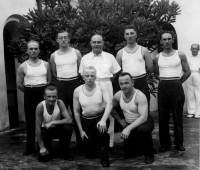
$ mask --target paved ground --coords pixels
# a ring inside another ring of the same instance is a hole
[[[143,156],[131,159],[124,159],[122,149],[122,142],[119,137],[120,133],[115,133],[115,146],[110,156],[111,167],[107,168],[102,168],[98,159],[94,160],[89,160],[84,157],[84,155],[79,155],[76,150],[75,143],[74,134],[72,140],[71,147],[72,153],[76,161],[70,162],[62,160],[57,158],[47,163],[41,163],[37,161],[37,157],[33,156],[23,157],[22,153],[25,147],[25,141],[26,137],[24,128],[1,133],[0,134],[0,169],[5,170],[65,170],[99,170],[103,169],[118,170],[199,170],[200,166],[199,162],[200,156],[199,141],[200,119],[188,119],[184,114],[184,145],[187,151],[183,152],[176,151],[172,146],[172,150],[164,153],[157,153],[155,156],[155,162],[150,165],[146,165],[143,161]],[[157,152],[159,147],[158,130],[158,117],[156,111],[152,115],[155,121],[155,128],[153,132],[154,147]],[[170,131],[173,132],[173,127],[170,123]],[[54,147],[58,146],[55,140],[53,143]],[[173,140],[173,133],[172,133],[171,132],[171,136]]]

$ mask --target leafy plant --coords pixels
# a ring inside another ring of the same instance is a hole
[[[151,52],[158,48],[159,43],[160,33],[162,32],[164,25],[175,22],[175,17],[180,14],[180,6],[175,2],[170,3],[169,0],[79,0],[79,5],[75,8],[70,5],[70,0],[41,0],[42,4],[42,9],[36,9],[30,10],[28,14],[24,15],[26,21],[22,21],[16,24],[15,31],[18,36],[19,36],[17,40],[12,40],[9,46],[9,50],[13,53],[14,57],[18,59],[19,62],[23,62],[27,58],[26,51],[26,42],[32,39],[37,40],[40,44],[40,51],[41,49],[40,57],[45,60],[48,60],[50,56],[58,47],[56,40],[56,35],[59,30],[67,29],[70,34],[70,42],[72,46],[80,50],[83,55],[91,51],[90,42],[91,37],[94,33],[98,33],[102,35],[105,41],[104,50],[116,55],[117,51],[125,46],[126,42],[124,40],[124,26],[131,24],[135,26],[138,33],[138,44],[147,47]],[[149,73],[148,78],[148,82],[150,86],[150,91],[153,95],[156,89],[154,85],[155,79],[153,75]]]

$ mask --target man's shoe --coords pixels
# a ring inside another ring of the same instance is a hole
[[[99,152],[99,156],[101,161],[102,167],[109,167],[110,166],[109,157],[109,151],[107,147],[102,147]]]
[[[109,160],[101,160],[101,163],[102,167],[109,167],[110,165],[110,164]]]
[[[185,148],[182,146],[176,146],[176,149],[179,151],[185,151]]]
[[[66,160],[70,161],[74,161],[74,157],[70,154],[72,153],[69,153],[65,154],[64,155],[62,154],[60,158]]]
[[[200,115],[195,115],[194,118],[199,119],[200,117]]]
[[[186,116],[188,117],[186,118],[193,118],[194,116],[194,114],[190,114]]]
[[[161,152],[169,151],[170,150],[170,146],[165,146],[167,147],[160,147],[159,150]]]
[[[144,162],[147,164],[152,164],[154,161],[154,155],[148,155],[150,156],[145,156],[145,158]]]
[[[23,152],[23,156],[27,156],[35,153],[35,151],[29,151],[27,150]]]

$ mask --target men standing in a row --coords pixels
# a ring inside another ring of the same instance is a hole
[[[189,64],[190,66],[191,72],[191,76],[188,78],[187,83],[187,100],[188,118],[194,117],[195,118],[200,118],[200,56],[198,55],[199,49],[199,44],[193,44],[191,47],[192,56],[188,59]]]
[[[44,61],[39,59],[39,55],[40,51],[39,47],[39,43],[36,41],[30,40],[27,44],[27,54],[29,55],[29,59],[21,64],[18,69],[17,78],[17,85],[18,89],[24,92],[24,106],[26,122],[27,140],[25,153],[24,151],[23,155],[26,156],[32,154],[35,152],[35,112],[37,104],[40,103],[43,99],[43,91],[46,86],[50,84],[51,80],[51,70],[48,63]]]
[[[161,147],[160,147],[159,151],[163,152],[170,149],[171,143],[170,135],[169,130],[169,124],[170,112],[172,113],[174,125],[174,144],[176,145],[176,149],[180,151],[185,151],[185,148],[183,146],[183,122],[182,118],[183,114],[183,107],[185,98],[182,83],[187,80],[191,73],[187,60],[186,55],[182,52],[173,49],[172,44],[174,42],[172,33],[165,33],[161,34],[161,39],[160,41],[163,47],[163,52],[157,54],[154,60],[154,70],[155,76],[159,79],[158,92],[158,103],[159,125],[159,135]],[[181,74],[183,70],[183,75]]]
[[[116,58],[119,64],[122,68],[122,71],[130,73],[133,78],[134,82],[134,87],[144,93],[147,99],[148,103],[148,110],[149,112],[150,102],[150,97],[149,88],[147,82],[146,73],[150,73],[153,72],[153,64],[152,59],[148,50],[144,47],[137,44],[137,41],[138,35],[134,26],[130,25],[129,25],[125,27],[124,37],[127,43],[126,47],[125,47],[119,51],[118,52]]]
[[[108,118],[112,109],[112,101],[105,83],[101,82],[95,82],[96,76],[96,69],[92,66],[88,66],[83,69],[83,77],[85,84],[80,86],[74,90],[74,110],[75,118],[79,128],[80,134],[84,144],[84,152],[88,158],[94,159],[99,157],[101,161],[102,167],[107,167],[110,165],[109,160],[109,135],[107,132],[109,124]],[[82,109],[82,115],[81,112],[81,107]],[[82,116],[82,121],[80,120]]]
[[[97,35],[92,36],[91,41],[90,43],[92,48],[92,52],[89,53],[82,58],[79,70],[80,75],[81,74],[83,74],[83,69],[88,66],[93,66],[96,70],[96,77],[97,75],[96,81],[103,82],[105,83],[108,89],[111,99],[113,98],[113,91],[112,82],[110,81],[114,81],[118,73],[121,69],[114,56],[111,54],[103,51],[104,42],[102,37],[103,36],[95,34]],[[108,130],[108,132],[110,135],[110,147],[113,147],[114,139],[114,120],[110,115],[110,126]]]
[[[57,34],[57,38],[56,40],[59,45],[59,49],[52,54],[50,58],[50,63],[54,80],[56,81],[55,86],[58,90],[58,98],[62,100],[64,103],[67,109],[70,107],[75,125],[76,138],[77,142],[77,146],[79,151],[82,151],[82,143],[78,130],[78,128],[75,122],[73,110],[73,93],[75,88],[79,86],[78,73],[78,69],[80,64],[81,58],[82,57],[80,51],[69,46],[70,38],[68,32],[64,30],[62,30]]]

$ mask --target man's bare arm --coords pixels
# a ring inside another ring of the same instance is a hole
[[[44,62],[45,64],[45,66],[47,70],[47,85],[49,85],[50,84],[52,80],[52,76],[51,69],[48,62]]]
[[[24,83],[23,85],[24,81],[24,75],[25,77],[24,70],[24,63],[22,63],[19,67],[17,73],[17,88],[23,92],[24,92]]]
[[[121,68],[122,68],[122,61],[123,49],[119,50],[116,56],[116,59]]]
[[[182,83],[188,79],[188,78],[191,74],[190,68],[188,63],[186,55],[182,52],[179,52],[179,56],[181,60],[182,68],[184,73],[181,78],[181,81]]]
[[[77,70],[79,70],[80,63],[82,58],[82,56],[79,50],[75,49],[75,53],[76,53],[78,59],[77,60]]]
[[[52,53],[49,61],[52,73],[53,79],[56,80],[57,76],[56,68],[55,59],[55,51],[53,54]]]
[[[152,73],[153,71],[153,62],[149,51],[147,51],[149,50],[143,47],[142,48],[142,54],[144,58],[145,62],[145,65],[147,73]]]
[[[154,59],[153,61],[153,65],[154,75],[157,80],[159,80],[159,73],[158,60],[159,54],[157,54]]]

